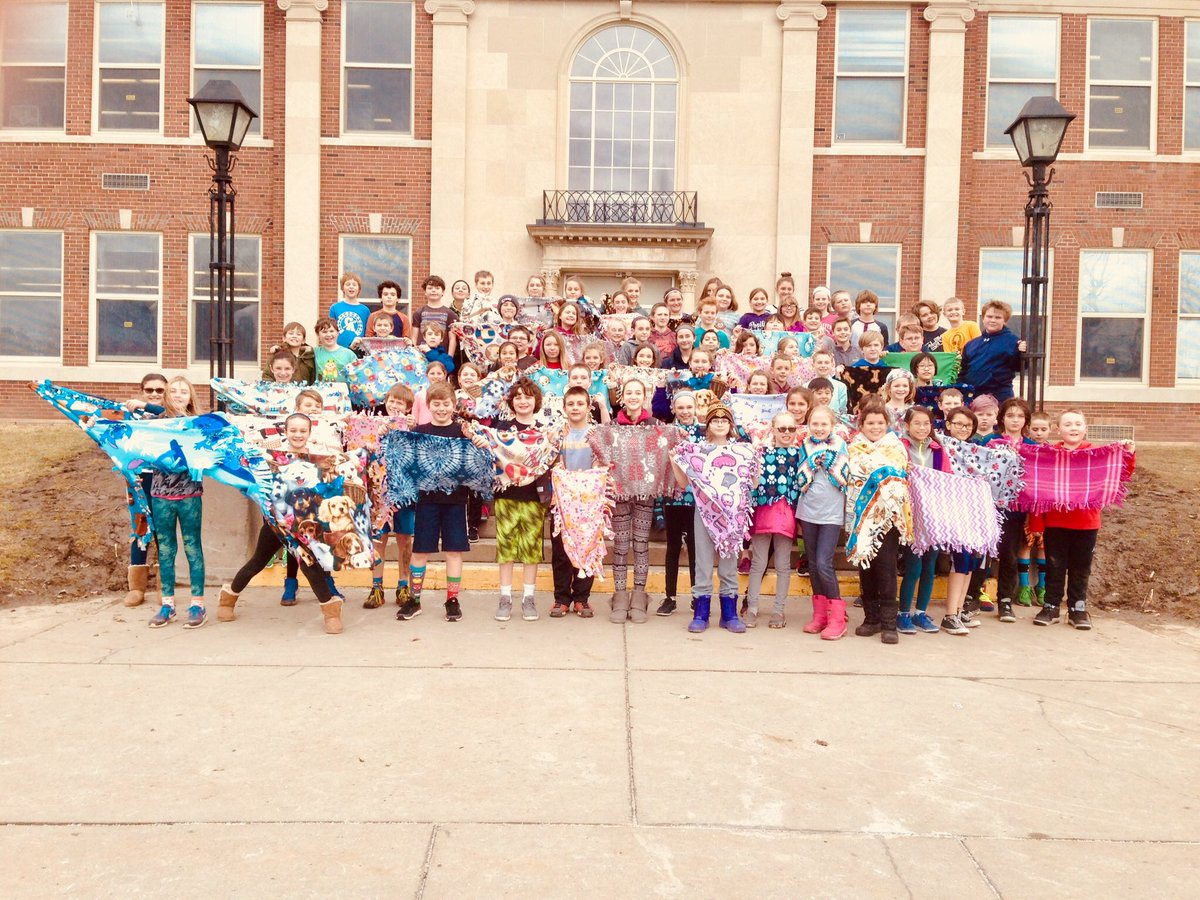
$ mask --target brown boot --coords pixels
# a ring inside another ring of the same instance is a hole
[[[231,586],[227,584],[222,586],[219,595],[219,604],[217,613],[218,621],[223,622],[231,622],[236,619],[235,608],[239,595],[232,592]]]
[[[628,616],[629,621],[636,624],[644,624],[647,620],[647,611],[649,603],[649,597],[644,589],[635,589],[632,593],[630,606]]]
[[[613,596],[611,603],[610,623],[619,624],[623,623],[628,619],[630,608],[630,595],[628,591],[616,591]]]
[[[133,608],[145,602],[149,578],[149,566],[144,565],[130,565],[127,570],[128,592],[124,599],[124,606]]]
[[[323,614],[325,630],[327,634],[338,634],[342,633],[343,629],[341,618],[341,612],[343,604],[343,599],[336,598],[320,604],[321,610]]]

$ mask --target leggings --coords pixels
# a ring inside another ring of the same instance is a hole
[[[627,590],[627,571],[631,537],[634,559],[634,590],[645,590],[648,573],[648,543],[653,517],[653,499],[617,501],[612,519],[612,525],[614,534],[612,567],[615,591],[621,592]]]
[[[191,596],[202,597],[204,593],[205,569],[201,532],[202,518],[202,498],[197,496],[181,499],[150,498],[151,510],[159,552],[161,590],[164,598],[173,598],[175,590],[175,562],[178,549],[176,529],[182,532],[184,549],[188,560]]]
[[[142,547],[136,538],[130,541],[130,565],[146,565],[148,558],[148,546]],[[147,524],[143,515],[135,513],[133,503],[133,494],[127,490],[127,503],[133,532],[140,535]],[[143,493],[152,505],[152,500],[150,496],[152,476],[152,472],[143,472],[137,476],[141,483]]]
[[[253,577],[264,569],[282,545],[282,541],[268,523],[264,520],[260,530],[255,548],[250,558],[236,574],[231,583],[231,590],[235,595],[241,593]],[[328,602],[332,597],[327,576],[323,569],[314,563],[298,559],[298,564],[315,595],[322,604]]]
[[[1020,548],[1024,540],[1025,513],[1009,510],[1001,511],[1002,519],[1001,538],[999,543],[998,556],[997,594],[999,598],[1012,601],[1017,598],[1019,591],[1017,559]]]
[[[682,548],[686,546],[688,557],[688,568],[691,583],[695,581],[695,538],[692,506],[666,503],[663,508],[666,528],[665,588],[666,596],[675,598],[678,586],[679,559]]]
[[[897,562],[900,545],[898,531],[894,526],[884,536],[875,556],[866,568],[859,570],[860,592],[863,604],[865,623],[880,624],[884,630],[895,631],[897,622]]]
[[[900,610],[906,613],[912,610],[915,593],[917,611],[923,613],[927,611],[931,599],[935,576],[935,568],[939,553],[935,548],[919,556],[906,548],[903,552],[903,574],[900,590]]]
[[[813,595],[831,598],[840,598],[840,587],[834,566],[833,559],[841,533],[841,524],[818,524],[800,520],[809,565],[810,579]]]
[[[774,611],[783,612],[790,584],[791,568],[790,551],[794,538],[781,534],[762,533],[751,536],[751,547],[752,553],[747,592],[747,604],[749,609],[757,613],[762,581],[768,565],[768,557],[773,546],[776,577],[776,585]]]

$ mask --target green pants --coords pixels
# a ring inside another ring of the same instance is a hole
[[[177,526],[183,537],[183,545],[188,562],[192,597],[202,597],[204,593],[205,569],[201,532],[202,520],[202,498],[198,496],[182,499],[150,498],[152,519],[158,548],[162,594],[165,598],[174,597],[175,581],[175,561],[178,549],[177,538]]]

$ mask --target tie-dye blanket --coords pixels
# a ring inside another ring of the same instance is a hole
[[[592,428],[588,441],[597,464],[610,467],[613,484],[614,498],[618,501],[662,497],[673,498],[679,495],[680,491],[671,468],[671,452],[683,439],[683,434],[677,427],[658,424],[628,425],[600,425]]]
[[[686,475],[702,520],[711,538],[719,558],[736,557],[749,533],[752,509],[751,492],[758,475],[760,463],[759,451],[746,444],[713,445],[684,442],[674,450],[674,459]]]
[[[324,400],[323,412],[342,415],[352,412],[348,385],[338,382],[320,382],[314,385],[286,384],[271,382],[249,382],[241,380],[215,377],[209,382],[217,396],[226,402],[229,412],[265,416],[285,416],[295,411],[295,400],[300,391],[307,389],[319,391]]]
[[[605,539],[613,539],[611,520],[614,503],[611,494],[611,481],[607,469],[599,468],[574,471],[559,467],[552,469],[554,533],[560,536],[568,558],[584,577],[604,579]]]
[[[984,555],[995,556],[1000,537],[1001,514],[992,501],[991,492],[983,479],[959,476],[924,466],[912,466],[908,473],[913,519],[913,552],[920,555],[934,549]]]
[[[461,486],[491,498],[495,463],[493,455],[486,450],[475,447],[469,440],[416,433],[407,431],[391,430],[380,437],[386,468],[388,501],[396,510],[415,503],[420,491],[451,493]]]

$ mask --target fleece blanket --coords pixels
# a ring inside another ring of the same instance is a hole
[[[571,562],[583,576],[604,579],[605,539],[612,539],[611,517],[614,505],[611,495],[611,482],[607,469],[599,468],[573,471],[559,467],[552,469],[554,533],[561,537],[564,549]]]
[[[683,442],[674,451],[675,461],[687,476],[701,519],[713,542],[718,558],[732,558],[740,552],[743,541],[749,536],[752,509],[751,492],[758,475],[760,463],[759,451],[750,445],[729,443],[718,445]]]
[[[425,355],[415,348],[399,346],[376,351],[349,364],[346,369],[346,376],[352,402],[356,407],[363,408],[382,406],[389,390],[399,384],[408,385],[414,392],[428,385],[426,375],[427,361]]]
[[[766,443],[771,436],[771,421],[774,416],[786,410],[786,394],[763,395],[731,394],[725,396],[725,401],[729,406],[736,424],[756,443]]]
[[[962,393],[964,405],[970,406],[974,400],[976,393],[973,386],[961,383],[940,385],[936,384],[929,386],[917,386],[915,400],[916,404],[935,411],[935,415],[940,416],[940,399],[943,392],[951,388],[957,389]]]
[[[847,390],[847,408],[851,413],[855,412],[857,406],[863,397],[873,394],[877,395],[886,382],[886,377],[893,367],[846,366],[839,376],[846,386]]]
[[[861,568],[867,568],[876,555],[885,535],[894,527],[899,531],[901,544],[912,544],[912,511],[907,482],[908,453],[898,437],[889,433],[874,444],[859,434],[848,447],[849,473],[846,514],[848,537],[846,551],[848,562]]]
[[[673,370],[655,369],[643,367],[619,365],[607,366],[605,378],[605,383],[608,387],[619,391],[622,385],[631,378],[636,378],[644,383],[652,393],[655,388],[665,386]]]
[[[960,441],[947,435],[939,435],[938,440],[950,459],[953,474],[984,479],[988,482],[996,508],[1005,510],[1016,508],[1014,504],[1024,485],[1024,462],[1008,443],[998,442],[986,446]]]
[[[1049,445],[1019,445],[1017,449],[1024,463],[1024,484],[1016,501],[1016,508],[1035,514],[1042,514],[1049,511],[1099,510],[1111,505],[1122,506],[1126,495],[1128,482],[1134,468],[1134,455],[1122,443],[1112,443],[1105,446],[1082,448],[1073,451]]]
[[[800,494],[804,493],[814,481],[821,470],[825,471],[831,479],[843,492],[847,490],[850,478],[846,434],[832,434],[827,439],[819,440],[810,435],[805,437],[800,446],[801,453],[797,475]]]
[[[948,386],[954,384],[958,377],[959,373],[961,358],[959,354],[950,352],[938,352],[930,354],[934,357],[937,367],[937,372],[934,377],[934,385],[941,386]],[[910,364],[916,353],[890,352],[884,355],[883,362],[888,366],[911,371]]]
[[[329,456],[274,454],[271,463],[276,475],[272,499],[274,520],[278,529],[283,529],[299,544],[301,559],[314,560],[328,573],[348,568],[370,569],[375,558],[371,538],[371,507],[364,479],[367,460],[366,453],[360,451]]]
[[[614,499],[620,501],[661,497],[675,498],[680,492],[671,467],[671,452],[683,439],[683,434],[677,427],[654,424],[623,426],[610,424],[593,427],[588,437],[588,441],[598,465],[609,467],[612,476]]]
[[[762,454],[759,480],[752,493],[752,505],[756,507],[769,505],[784,498],[794,508],[801,493],[800,466],[804,456],[801,447],[767,448]]]
[[[962,552],[980,555],[995,556],[1000,538],[1001,514],[994,504],[987,484],[983,479],[965,477],[923,466],[912,466],[908,473],[913,519],[913,552],[919,555],[933,549]]]
[[[794,332],[779,330],[772,330],[757,334],[760,344],[760,354],[764,357],[770,359],[778,350],[778,345],[783,338],[791,338],[795,340],[801,357],[810,358],[815,351],[816,345],[814,335],[805,331]]]
[[[547,471],[557,458],[561,441],[561,432],[548,435],[533,427],[520,430],[512,429],[502,431],[479,425],[476,432],[485,438],[495,461],[495,481],[494,490],[504,490],[511,487],[530,484]]]
[[[382,435],[394,430],[407,430],[407,422],[405,418],[354,414],[345,419],[345,446],[348,451],[362,451],[367,454],[366,484],[371,506],[373,534],[378,535],[385,526],[391,522],[395,509],[388,498],[386,487],[386,461],[382,452]]]
[[[722,380],[731,388],[739,392],[745,392],[749,376],[757,371],[769,371],[769,359],[757,356],[737,353],[730,350],[721,349],[716,352],[713,367],[716,378]]]
[[[486,450],[475,447],[469,440],[394,430],[381,435],[381,449],[386,467],[387,498],[392,507],[398,509],[415,503],[420,491],[451,493],[460,487],[466,487],[488,497],[492,496],[492,484],[496,467],[493,455]]]
[[[248,445],[268,451],[286,451],[286,417],[280,416],[269,417],[231,414],[226,417],[241,431]],[[319,414],[310,418],[311,426],[308,449],[311,454],[332,455],[343,451],[343,420],[338,417]]]
[[[310,389],[318,391],[324,399],[323,412],[344,416],[352,411],[348,385],[338,382],[319,382],[313,385],[267,382],[251,382],[235,379],[215,377],[209,382],[217,396],[225,401],[229,412],[267,416],[285,416],[295,411],[295,400],[300,391]]]

